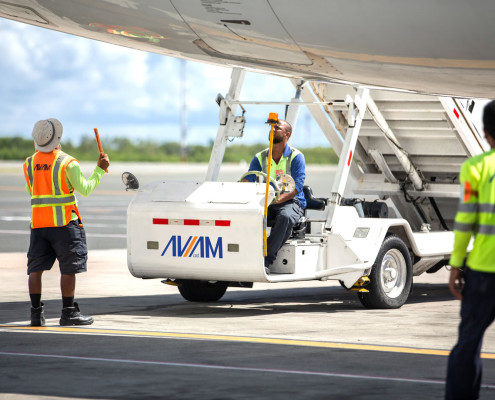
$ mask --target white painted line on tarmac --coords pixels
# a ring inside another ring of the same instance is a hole
[[[31,219],[31,217],[29,216],[1,216],[0,219],[2,221],[6,221],[10,222],[17,221],[25,221],[29,222]]]
[[[90,228],[117,228],[124,229],[128,226],[125,224],[116,224],[94,223],[89,223],[85,222],[83,226]],[[0,221],[13,222],[20,221],[25,222],[29,222],[31,221],[31,217],[0,217]],[[106,217],[102,219],[107,219]],[[2,232],[0,229],[0,233]]]
[[[84,222],[84,227],[93,228],[119,228],[124,229],[128,226],[125,224],[113,224],[93,223],[88,223]]]
[[[127,238],[127,234],[112,234],[90,233],[86,233],[87,238],[88,237],[93,237],[114,238]],[[0,234],[5,234],[24,235],[30,235],[30,230],[0,230]]]
[[[30,231],[28,230],[0,230],[0,234],[17,234],[30,235]]]
[[[125,234],[104,234],[90,233],[86,233],[86,236],[89,237],[95,237],[114,238],[127,238],[127,235]]]
[[[111,220],[117,220],[124,221],[128,218],[127,217],[126,215],[114,215],[116,216],[110,215],[104,214],[104,215],[93,213],[86,211],[83,216],[84,221],[93,220],[106,220],[104,221]]]
[[[115,220],[122,221],[126,220],[126,216],[125,215],[121,216],[117,216],[103,215],[105,216],[97,215],[85,215],[84,217],[84,221],[93,220]],[[26,222],[30,222],[32,216],[28,215],[26,216],[0,216],[0,221],[13,222],[19,221]],[[108,225],[106,226],[116,226],[114,225],[106,224]],[[88,225],[87,222],[86,225]]]
[[[298,370],[275,369],[267,368],[241,367],[227,365],[217,365],[189,363],[180,363],[161,361],[122,359],[91,357],[45,354],[24,353],[10,352],[0,352],[1,356],[41,358],[83,361],[145,365],[172,367],[193,368],[203,369],[224,370],[244,372],[252,372],[265,374],[269,373],[287,375],[298,375],[356,379],[382,381],[411,383],[437,385],[443,385],[446,383],[441,380],[419,379],[406,378],[355,374],[349,374]],[[481,385],[485,388],[495,389],[495,385]]]

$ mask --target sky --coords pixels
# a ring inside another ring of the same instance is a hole
[[[64,139],[76,144],[84,135],[93,136],[93,128],[97,126],[104,145],[105,138],[126,137],[132,140],[153,140],[159,142],[180,142],[181,134],[182,84],[185,84],[187,133],[186,144],[208,144],[215,139],[218,128],[218,106],[215,100],[218,93],[225,95],[230,85],[231,69],[187,61],[185,82],[181,80],[182,60],[112,45],[0,18],[0,95],[0,136],[19,136],[30,138],[33,125],[40,119],[58,118],[64,126]],[[240,98],[244,100],[287,101],[294,97],[295,90],[288,79],[269,75],[247,72]],[[264,106],[246,105],[244,137],[233,143],[267,143],[268,129],[265,123],[269,112],[277,112],[283,118],[286,106]],[[303,106],[291,142],[294,147],[329,146],[328,142]],[[480,106],[477,116],[480,120]]]
[[[103,142],[105,138],[127,137],[133,140],[149,139],[161,142],[179,142],[181,135],[182,84],[181,77],[182,60],[98,42],[0,18],[0,55],[0,92],[2,97],[0,111],[0,136],[19,136],[30,138],[33,124],[40,119],[58,118],[64,126],[64,139],[77,143],[83,135],[93,135],[93,128],[97,127]],[[229,88],[231,69],[187,61],[185,87],[186,98],[187,144],[207,144],[215,139],[218,127],[218,106],[215,100],[218,93],[225,95]],[[246,100],[287,101],[294,97],[295,90],[288,79],[247,72],[240,98]],[[268,129],[265,123],[269,112],[277,112],[283,118],[285,106],[246,106],[246,124],[242,143],[267,142]],[[319,145],[328,146],[328,142],[310,120],[308,110],[302,110],[297,129],[304,129],[306,135],[294,135],[292,144],[296,147]]]

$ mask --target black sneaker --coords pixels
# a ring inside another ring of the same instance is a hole
[[[78,303],[74,303],[74,307],[67,307],[62,309],[62,314],[59,322],[61,326],[86,325],[91,325],[94,321],[92,317],[82,315],[78,306]]]
[[[36,308],[31,307],[31,326],[45,326],[45,320],[44,311],[43,307],[44,303],[41,303],[40,307]]]

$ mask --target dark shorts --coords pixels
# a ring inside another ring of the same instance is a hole
[[[74,274],[87,271],[87,252],[86,237],[84,228],[79,226],[77,221],[71,221],[68,225],[61,227],[55,227],[31,229],[30,244],[27,256],[28,258],[28,264],[27,273],[43,271],[51,269],[56,259],[58,260],[61,274]]]

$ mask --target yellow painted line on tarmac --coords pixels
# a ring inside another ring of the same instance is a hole
[[[363,344],[358,344],[331,342],[326,342],[307,340],[285,339],[242,336],[207,334],[182,333],[145,331],[73,327],[37,327],[14,325],[0,325],[0,329],[7,330],[40,331],[46,332],[69,333],[92,334],[144,337],[170,338],[238,342],[269,344],[299,346],[323,348],[361,350],[411,354],[449,356],[450,350],[442,350],[418,348]],[[491,359],[495,359],[495,353],[482,353],[482,358]]]

